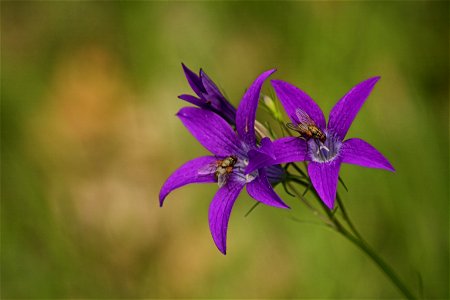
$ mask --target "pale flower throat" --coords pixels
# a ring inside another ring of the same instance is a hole
[[[308,140],[308,153],[312,161],[320,163],[324,163],[333,161],[339,154],[340,149],[343,143],[332,133],[325,131],[326,141],[323,143],[316,139],[312,138]]]
[[[235,171],[236,169],[235,176],[238,178],[243,182],[248,183],[254,180],[258,175],[258,171],[256,170],[254,171],[249,174],[245,174],[245,170],[249,163],[248,159],[247,157],[243,157],[241,156],[238,160],[235,166]]]

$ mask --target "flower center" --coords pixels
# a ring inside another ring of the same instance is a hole
[[[258,171],[256,170],[248,174],[245,174],[245,170],[249,163],[249,161],[247,157],[239,157],[236,164],[235,163],[235,168],[236,172],[233,174],[235,174],[237,179],[240,180],[245,181],[243,182],[248,183],[254,180],[258,175]]]
[[[320,140],[312,138],[308,140],[308,152],[312,161],[322,163],[333,161],[338,155],[341,147],[342,143],[339,138],[337,138],[332,132],[325,131],[326,138],[325,142],[321,142]]]

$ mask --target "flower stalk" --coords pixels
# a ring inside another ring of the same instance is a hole
[[[350,230],[346,229],[342,223],[338,218],[320,199],[314,190],[314,193],[318,202],[322,207],[326,215],[318,211],[292,184],[288,184],[296,196],[303,203],[316,215],[328,226],[341,235],[356,246],[368,256],[372,260],[403,295],[406,299],[417,299],[414,295],[393,269],[365,240],[356,228],[346,210],[341,197],[337,194],[337,202],[342,214],[342,218],[348,226]],[[291,178],[288,172],[287,178],[292,181],[298,182],[298,179]]]
[[[342,227],[338,227],[337,231],[354,244],[371,258],[372,260],[383,272],[399,290],[407,299],[417,299],[395,272],[392,267],[385,262],[364,240],[351,234],[345,229]]]

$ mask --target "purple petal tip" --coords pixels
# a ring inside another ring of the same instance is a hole
[[[188,116],[188,113],[185,111],[190,109],[194,109],[196,108],[185,107],[183,108],[181,108],[175,115],[178,117],[184,117]]]
[[[364,81],[366,82],[370,82],[372,86],[376,84],[381,78],[381,76],[376,76],[369,78],[366,80]]]
[[[271,69],[267,71],[266,72],[270,74],[270,75],[276,72],[277,70],[278,69],[274,68],[272,69]]]
[[[274,79],[270,80],[271,84],[277,86],[281,84],[286,83],[282,80],[277,79]]]
[[[181,63],[182,67],[183,70],[186,75],[190,73],[188,72],[193,72],[183,63]]]
[[[164,197],[161,193],[159,196],[159,206],[162,207],[164,202],[165,196]]]

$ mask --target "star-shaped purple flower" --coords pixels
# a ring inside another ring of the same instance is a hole
[[[236,110],[234,106],[230,103],[220,91],[216,84],[212,81],[201,68],[198,75],[182,64],[184,72],[189,84],[198,97],[186,94],[178,96],[181,99],[205,109],[210,110],[223,117],[228,123],[233,125],[235,124]]]
[[[331,110],[327,126],[323,113],[317,104],[304,92],[298,88],[286,82],[279,80],[272,80],[271,82],[277,94],[293,124],[287,124],[292,128],[302,133],[303,138],[293,137],[287,137],[276,140],[272,143],[274,160],[267,156],[263,156],[252,160],[252,164],[247,169],[248,173],[265,165],[304,161],[309,161],[308,171],[312,184],[323,201],[329,208],[333,209],[336,195],[339,172],[341,163],[355,164],[365,167],[385,169],[391,171],[395,171],[391,164],[378,150],[362,139],[354,138],[343,141],[354,119],[376,83],[380,77],[374,77],[360,83],[351,89]]]
[[[215,244],[222,253],[226,255],[226,240],[228,224],[231,211],[236,199],[245,185],[249,195],[258,201],[268,205],[283,208],[289,208],[273,190],[268,180],[265,168],[259,168],[246,173],[245,170],[255,155],[263,158],[267,149],[271,149],[271,143],[269,139],[264,137],[259,144],[256,139],[254,126],[257,107],[261,89],[264,82],[275,70],[271,70],[263,73],[257,78],[245,93],[236,114],[236,133],[228,123],[215,113],[209,110],[191,107],[182,108],[177,115],[189,131],[209,151],[214,155],[196,158],[184,164],[169,177],[161,188],[159,199],[162,207],[165,198],[172,190],[191,183],[200,183],[219,182],[219,188],[210,205],[209,212],[209,226]]]

